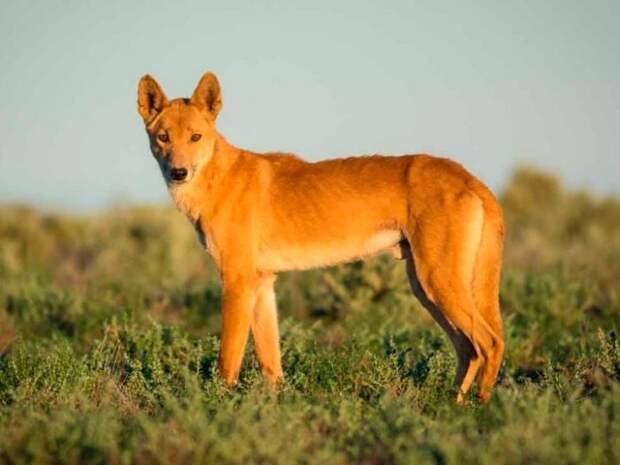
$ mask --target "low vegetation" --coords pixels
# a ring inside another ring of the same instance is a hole
[[[555,177],[531,168],[517,170],[502,194],[508,232],[501,295],[506,335],[506,354],[495,393],[488,405],[478,405],[473,398],[466,407],[453,403],[454,356],[446,338],[410,294],[402,264],[386,256],[325,270],[282,274],[277,282],[286,381],[279,392],[272,392],[261,377],[250,344],[238,388],[228,389],[216,378],[220,288],[215,267],[197,245],[191,226],[169,207],[117,208],[103,215],[73,216],[46,213],[24,206],[0,206],[0,463],[13,464],[468,464],[620,464],[620,291],[620,200],[567,191]]]

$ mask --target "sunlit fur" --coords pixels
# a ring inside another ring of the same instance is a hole
[[[278,271],[333,265],[385,251],[405,260],[412,290],[449,336],[459,359],[456,381],[457,400],[461,400],[478,374],[478,397],[488,399],[502,359],[503,339],[498,294],[503,237],[502,211],[492,193],[460,165],[447,159],[424,155],[351,157],[310,163],[287,153],[258,154],[232,146],[215,128],[215,121],[222,104],[219,82],[211,72],[204,75],[190,99],[168,100],[155,80],[148,75],[140,79],[137,108],[144,119],[151,146],[176,205],[195,226],[202,241],[220,269],[223,285],[223,325],[219,364],[220,374],[229,385],[236,382],[248,335],[252,331],[263,373],[275,385],[282,376],[273,281]],[[189,174],[186,182],[173,182],[169,175],[170,168],[186,168]],[[157,137],[164,131],[170,139],[163,144]],[[190,140],[194,133],[202,134],[199,141]]]

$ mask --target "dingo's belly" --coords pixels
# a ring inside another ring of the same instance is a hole
[[[278,271],[308,269],[350,261],[378,253],[396,246],[404,238],[399,230],[389,230],[385,229],[363,238],[349,238],[327,241],[318,241],[304,244],[292,242],[287,244],[273,246],[264,250],[259,250],[257,267],[261,270]]]

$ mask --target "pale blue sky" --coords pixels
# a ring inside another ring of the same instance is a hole
[[[158,170],[150,155],[143,126],[135,108],[137,81],[144,72],[154,74],[169,96],[189,96],[203,71],[214,70],[223,86],[224,107],[217,125],[233,144],[257,151],[281,150],[295,152],[310,160],[353,154],[430,152],[455,158],[497,190],[517,163],[531,162],[558,173],[572,186],[584,186],[601,193],[620,192],[620,1],[427,1],[265,2],[205,1],[191,2],[41,2],[0,2],[0,202],[22,201],[50,207],[85,210],[126,201],[169,201]]]

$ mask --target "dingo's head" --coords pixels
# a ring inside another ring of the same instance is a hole
[[[215,120],[222,106],[220,87],[216,76],[212,73],[204,74],[190,99],[176,99],[169,101],[159,85],[151,75],[146,75],[141,78],[138,89],[138,111],[144,120],[152,152],[158,162],[165,180],[169,187],[191,181],[198,169],[209,161],[213,154],[216,137]]]

